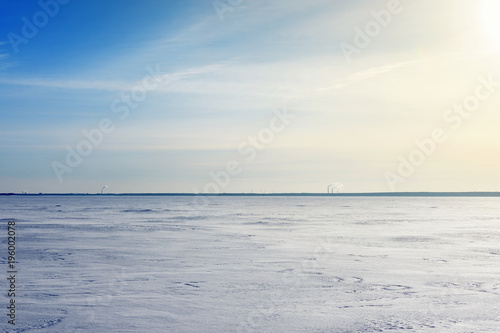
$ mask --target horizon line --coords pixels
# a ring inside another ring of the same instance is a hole
[[[500,191],[476,191],[448,192],[444,191],[434,192],[419,191],[417,192],[363,192],[341,193],[325,193],[303,192],[264,193],[247,193],[243,192],[239,193],[184,193],[180,192],[162,193],[93,193],[14,193],[0,193],[1,196],[52,196],[64,195],[89,196],[332,196],[337,197],[360,196],[382,196],[393,197],[397,196],[406,197],[416,196],[431,197],[500,197]]]

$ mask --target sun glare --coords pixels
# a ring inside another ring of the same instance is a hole
[[[481,11],[481,17],[484,29],[487,35],[490,39],[492,43],[495,43],[494,48],[500,48],[500,18],[499,20],[500,12],[500,0],[483,0]]]

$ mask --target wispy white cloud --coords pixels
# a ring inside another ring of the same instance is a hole
[[[353,83],[369,79],[371,79],[380,75],[388,73],[400,68],[407,67],[424,61],[426,60],[413,60],[411,61],[405,61],[389,65],[385,65],[371,68],[361,71],[357,72],[346,77],[340,80],[334,84],[330,86],[318,88],[317,91],[322,91],[335,90],[343,88]]]
[[[75,89],[109,90],[124,90],[127,86],[126,82],[112,81],[86,81],[71,79],[56,79],[34,78],[20,78],[14,79],[0,78],[0,84],[12,85],[29,86],[52,88]]]
[[[12,85],[31,86],[51,88],[71,89],[82,90],[98,90],[121,91],[128,90],[137,84],[142,84],[142,79],[137,81],[124,81],[112,80],[108,81],[104,80],[86,80],[70,79],[40,78],[0,78],[0,84]],[[190,68],[176,72],[169,73],[159,72],[161,74],[156,77],[162,80],[163,84],[168,84],[186,78],[192,78],[196,76],[200,76],[217,70],[224,67],[224,65],[218,64],[215,64],[206,66]]]

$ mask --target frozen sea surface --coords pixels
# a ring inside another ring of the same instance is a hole
[[[6,332],[380,332],[500,332],[500,198],[248,197],[211,197],[207,205],[194,205],[192,197],[32,196],[0,197],[2,231],[0,255],[5,277],[7,273],[7,220],[15,218],[17,235],[16,326],[7,324],[8,280],[4,279],[0,300],[3,309],[0,330]]]

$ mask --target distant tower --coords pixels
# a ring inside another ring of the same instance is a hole
[[[103,194],[104,189],[108,187],[106,184],[105,186],[103,186],[100,192],[100,194]]]

